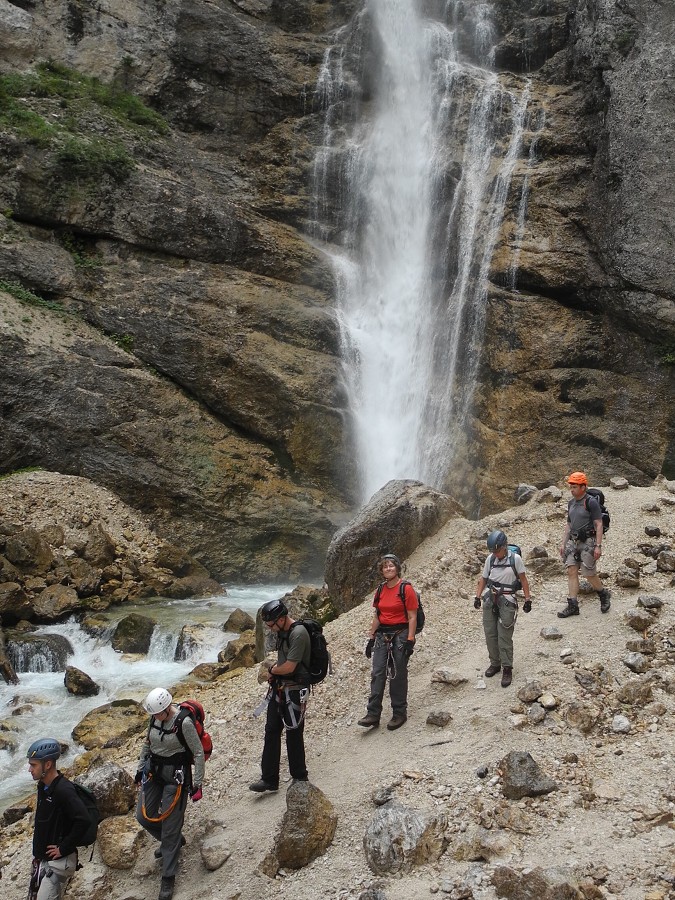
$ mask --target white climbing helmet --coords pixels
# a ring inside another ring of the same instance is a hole
[[[156,715],[166,710],[172,702],[172,696],[165,688],[155,688],[149,692],[142,705],[149,714]]]

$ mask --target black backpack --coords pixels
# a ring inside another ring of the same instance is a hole
[[[588,496],[595,498],[598,502],[601,508],[603,533],[607,532],[610,526],[610,515],[605,505],[605,497],[603,491],[597,488],[587,488],[586,494],[585,505],[586,510],[588,511]]]
[[[309,634],[311,651],[308,674],[302,678],[307,681],[309,685],[314,685],[323,681],[329,672],[332,674],[331,658],[328,649],[322,626],[316,621],[310,618],[306,618],[295,621],[289,630],[289,636],[291,630],[298,625],[303,625]]]
[[[514,591],[522,590],[522,583],[516,568],[514,557],[514,553],[518,555],[522,558],[522,549],[517,545],[509,544],[507,548],[508,552],[508,559],[514,574],[515,581],[512,587]],[[491,553],[489,558],[490,564],[490,572],[494,563],[494,553]],[[490,587],[490,580],[488,577],[488,584]]]
[[[100,814],[95,796],[90,790],[77,782],[73,780],[72,784],[81,801],[83,802],[89,817],[89,828],[81,839],[79,846],[87,846],[91,845],[96,841],[98,826],[102,819]]]
[[[413,586],[418,601],[416,634],[420,633],[423,629],[425,624],[425,613],[423,609],[420,594]],[[405,613],[407,617],[407,608],[405,604],[405,588],[407,584],[412,586],[410,581],[401,580],[399,584],[399,596],[403,604]],[[375,591],[374,604],[379,616],[379,602],[383,588],[386,582],[382,582]]]

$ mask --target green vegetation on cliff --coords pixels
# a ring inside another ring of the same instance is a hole
[[[0,77],[0,128],[10,129],[21,138],[37,146],[55,150],[54,163],[68,180],[99,178],[106,174],[116,180],[124,180],[136,166],[133,158],[117,133],[121,129],[133,135],[149,131],[159,134],[165,134],[169,127],[160,115],[145,105],[141,99],[125,91],[116,83],[106,84],[56,63],[48,62],[39,64],[34,72],[8,74]],[[101,133],[92,137],[92,127]]]

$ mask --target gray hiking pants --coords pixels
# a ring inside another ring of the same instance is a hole
[[[137,821],[152,837],[161,842],[162,860],[162,876],[171,877],[176,875],[181,847],[182,830],[188,795],[187,785],[183,785],[182,793],[178,802],[168,817],[161,822],[151,822],[143,815],[142,806],[144,797],[147,816],[155,819],[170,807],[178,788],[175,782],[165,782],[158,778],[148,779],[139,792],[136,814]]]
[[[372,658],[372,667],[370,697],[367,706],[367,712],[380,718],[382,712],[383,698],[387,676],[387,666],[390,644],[392,658],[395,674],[389,677],[389,689],[393,715],[407,717],[408,667],[408,659],[403,653],[408,631],[407,627],[399,632],[392,635],[386,635],[380,632],[376,634]]]
[[[491,590],[483,602],[483,625],[490,662],[492,665],[513,667],[513,631],[518,607],[515,595],[494,594]]]
[[[37,900],[61,900],[70,880],[76,872],[78,857],[76,851],[69,855],[55,860],[45,860],[40,863],[42,877],[37,895]]]

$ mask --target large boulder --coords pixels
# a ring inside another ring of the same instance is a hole
[[[64,684],[67,690],[71,694],[81,696],[96,696],[100,691],[100,686],[88,675],[77,667],[67,665],[64,678]]]
[[[134,818],[129,816],[114,816],[104,820],[99,826],[97,841],[102,860],[108,867],[118,870],[127,870],[132,868],[136,862],[143,837],[143,830]]]
[[[85,545],[82,554],[85,560],[95,567],[104,568],[113,563],[116,557],[116,550],[115,543],[112,538],[102,527],[99,523],[94,523],[89,527]]]
[[[90,711],[72,731],[72,738],[89,750],[95,748],[117,747],[130,737],[144,733],[148,723],[148,716],[140,703],[129,699],[116,700]]]
[[[60,584],[53,584],[46,587],[33,599],[33,613],[39,619],[47,621],[53,621],[63,617],[67,614],[83,607],[85,603],[78,596],[76,591],[71,587]]]
[[[35,574],[43,574],[48,571],[54,560],[53,554],[47,541],[33,528],[27,528],[7,538],[5,545],[5,556],[19,571]]]
[[[113,761],[109,761],[91,767],[83,774],[77,776],[74,780],[91,791],[96,799],[99,812],[102,819],[114,816],[122,816],[129,812],[135,805],[137,794],[133,779],[123,768]]]
[[[6,632],[6,650],[14,668],[18,672],[62,672],[66,670],[68,657],[73,655],[73,647],[65,636],[57,634],[45,634],[19,633],[13,632]]]
[[[376,562],[383,553],[395,553],[404,560],[427,538],[433,534],[450,519],[462,515],[462,510],[458,503],[449,496],[434,490],[418,481],[407,480],[389,482],[375,494],[351,522],[337,532],[330,544],[326,560],[325,579],[332,603],[339,612],[347,611],[362,602],[364,597],[377,581]]]
[[[238,608],[229,615],[223,626],[223,630],[226,632],[241,633],[245,631],[255,629],[255,620],[246,612]]]
[[[111,643],[114,650],[125,653],[147,653],[149,648],[152,636],[156,623],[153,619],[136,613],[132,613],[120,620],[115,630]]]
[[[201,597],[216,596],[225,592],[220,584],[209,576],[205,575],[195,574],[175,579],[162,590],[162,595],[173,599],[186,599],[192,597]]]
[[[209,577],[208,570],[185,550],[169,543],[164,543],[158,552],[155,561],[155,565],[160,568],[168,569],[173,575],[180,577],[197,575]]]
[[[338,818],[334,807],[321,790],[307,781],[295,781],[289,787],[286,794],[287,809],[282,819],[275,841],[274,849],[263,863],[264,870],[276,874],[277,868],[298,869],[304,867],[318,857],[324,854],[332,842],[336,830]]]
[[[446,847],[444,834],[446,823],[444,815],[410,808],[395,802],[390,802],[379,808],[368,827],[364,836],[363,844],[367,862],[372,871],[381,875],[409,872],[414,866],[437,862]]]
[[[262,660],[256,658],[256,636],[254,631],[247,631],[242,634],[236,639],[228,642],[225,648],[218,653],[218,662],[223,663],[228,663],[230,669],[242,667],[251,667]]]
[[[203,651],[208,632],[207,626],[203,623],[185,624],[181,629],[174,654],[174,660],[186,660],[194,657],[195,653],[200,653]]]

